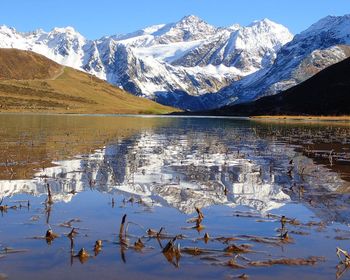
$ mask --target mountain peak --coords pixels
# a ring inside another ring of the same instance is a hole
[[[267,18],[265,18],[259,21],[266,24],[273,24],[271,25],[278,24],[273,21]]]
[[[281,40],[282,44],[278,46],[283,45],[292,40],[294,36],[293,35],[289,30],[288,28],[269,19],[265,18],[264,19],[256,21],[255,21],[246,27],[245,29],[250,29],[253,33],[270,34],[270,38],[280,38],[277,40]]]
[[[48,37],[52,39],[55,38],[64,38],[70,40],[76,40],[80,42],[82,45],[86,41],[85,37],[82,35],[72,27],[70,26],[65,27],[59,28],[57,27],[53,29],[48,33],[47,32]]]
[[[282,25],[275,22],[267,18],[263,18],[265,19],[257,20],[253,21],[250,25],[247,26],[251,27],[255,27],[253,26],[261,27],[265,26],[269,27],[282,26]]]
[[[314,33],[318,33],[329,30],[333,30],[342,31],[347,34],[349,29],[350,21],[350,14],[345,14],[347,15],[339,16],[334,16],[330,15],[323,18],[318,21],[310,26],[310,27],[301,33],[302,34],[309,34],[310,32]]]
[[[165,25],[161,28],[156,31],[153,35],[157,36],[157,42],[161,44],[166,44],[170,42],[176,42],[191,41],[195,40],[204,39],[208,36],[212,35],[216,32],[217,28],[207,23],[198,17],[193,15],[189,15],[182,18],[182,19],[175,23]]]
[[[76,34],[78,33],[73,27],[69,26],[65,27],[57,27],[53,28],[51,32],[56,33],[61,33]]]
[[[240,29],[241,28],[240,24],[234,24],[232,25],[227,27],[227,29],[231,30],[232,31],[236,31]]]
[[[188,16],[184,16],[179,22],[195,23],[196,22],[203,22],[203,20],[197,16],[195,15],[186,15]]]
[[[5,32],[17,33],[16,29],[12,27],[9,27],[5,25],[0,25],[0,31]]]
[[[175,28],[190,29],[195,29],[195,28],[203,30],[209,30],[211,31],[216,29],[215,27],[209,24],[197,16],[193,15],[189,15],[184,17],[174,25]]]

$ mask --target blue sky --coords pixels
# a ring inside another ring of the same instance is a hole
[[[290,1],[282,0],[162,0],[101,0],[95,1],[79,0],[2,0],[0,10],[0,23],[14,27],[20,31],[29,31],[41,28],[47,31],[55,27],[72,26],[89,39],[99,38],[104,35],[108,35],[132,32],[141,28],[154,24],[175,22],[186,15],[193,14],[200,17],[209,23],[216,26],[227,26],[236,23],[246,25],[257,19],[268,18],[286,26],[294,33],[300,32],[319,19],[328,15],[342,15],[350,13],[350,0],[294,0]]]

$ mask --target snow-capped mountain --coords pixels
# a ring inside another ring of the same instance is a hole
[[[71,27],[61,28],[55,28],[51,31],[47,33],[42,30],[38,30],[30,33],[21,33],[16,31],[15,29],[4,26],[0,26],[0,48],[14,48],[26,50],[30,50],[43,55],[61,64],[73,67],[80,70],[82,58],[84,57],[84,52],[83,48],[88,41]]]
[[[127,35],[115,35],[95,40],[87,40],[72,28],[56,28],[47,33],[41,30],[29,33],[21,33],[5,26],[0,26],[0,47],[25,49],[40,53],[59,63],[86,71],[125,89],[135,94],[187,109],[198,109],[204,106],[196,97],[209,93],[215,93],[231,83],[272,64],[278,51],[283,45],[291,40],[292,36],[288,29],[267,19],[257,21],[246,27],[242,27],[236,24],[226,28],[219,28],[212,26],[195,16],[188,16],[175,23],[152,26]]]
[[[350,56],[350,14],[343,16],[329,16],[322,19],[301,33],[295,36],[293,40],[280,49],[274,62],[271,66],[256,72],[220,91],[218,96],[222,97],[220,101],[216,100],[220,105],[224,105],[232,103],[239,103],[256,99],[262,96],[274,94],[287,89],[304,81],[325,68],[342,60]]]
[[[262,96],[277,93],[301,82],[327,67],[350,56],[350,14],[340,17],[330,16],[322,19],[303,32],[294,37],[285,27],[267,19],[256,21],[245,27],[235,24],[225,28],[219,28],[212,26],[195,16],[188,16],[175,23],[155,25],[129,34],[108,36],[95,40],[86,39],[71,27],[56,28],[47,33],[41,30],[29,33],[21,33],[12,28],[0,25],[0,47],[30,50],[42,54],[59,63],[88,72],[136,95],[146,97],[165,104],[191,110],[196,110],[216,108],[224,105],[254,100]]]

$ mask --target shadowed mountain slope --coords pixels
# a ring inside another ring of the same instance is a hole
[[[261,115],[350,115],[350,58],[329,67],[302,83],[281,93],[271,96],[264,97],[253,102],[223,107],[219,109],[210,111],[202,112],[199,114],[218,115],[244,116]]]

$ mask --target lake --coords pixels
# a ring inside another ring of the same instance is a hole
[[[350,275],[346,268],[339,264],[336,249],[350,250],[350,124],[346,122],[268,122],[240,118],[195,118],[179,117],[0,114],[0,215],[0,279],[233,279],[347,279]]]

